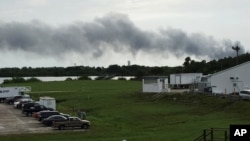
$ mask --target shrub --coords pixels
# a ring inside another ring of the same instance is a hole
[[[65,81],[72,81],[74,79],[70,78],[66,78]]]
[[[119,78],[117,79],[119,80],[128,80],[125,78],[121,77]]]
[[[92,79],[87,76],[81,76],[77,79],[80,80],[90,80]]]
[[[26,82],[41,82],[41,80],[37,78],[33,77],[28,79],[27,78]]]

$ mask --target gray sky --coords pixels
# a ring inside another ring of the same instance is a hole
[[[241,46],[241,53],[250,51],[250,42],[247,35],[250,31],[250,19],[248,15],[250,2],[249,0],[219,0],[133,0],[69,0],[0,0],[0,67],[41,67],[83,65],[87,66],[107,66],[113,64],[126,65],[129,59],[133,65],[134,64],[153,66],[173,66],[182,65],[184,59],[188,56],[198,61],[216,59],[230,56],[234,56],[237,54],[230,48],[237,43]]]

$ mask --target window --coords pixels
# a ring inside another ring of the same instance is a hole
[[[202,77],[201,80],[201,82],[207,82],[207,78],[206,77]]]
[[[245,94],[250,95],[250,91],[240,91],[241,94]]]

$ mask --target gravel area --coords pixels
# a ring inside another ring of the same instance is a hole
[[[55,131],[53,128],[44,126],[36,119],[32,117],[27,117],[21,113],[21,110],[14,108],[13,105],[9,105],[4,103],[0,103],[0,135],[7,134],[14,134],[33,133],[43,133]]]

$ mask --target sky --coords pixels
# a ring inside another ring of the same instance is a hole
[[[83,66],[94,66],[107,67],[114,64],[123,65],[127,65],[129,60],[133,64],[148,66],[181,66],[188,55],[192,60],[199,61],[204,60],[208,61],[231,56],[235,57],[236,53],[231,47],[238,45],[240,48],[240,54],[249,52],[250,48],[250,40],[248,39],[250,31],[250,19],[248,15],[250,2],[249,0],[187,0],[100,0],[0,0],[0,68],[9,67],[52,67]]]

